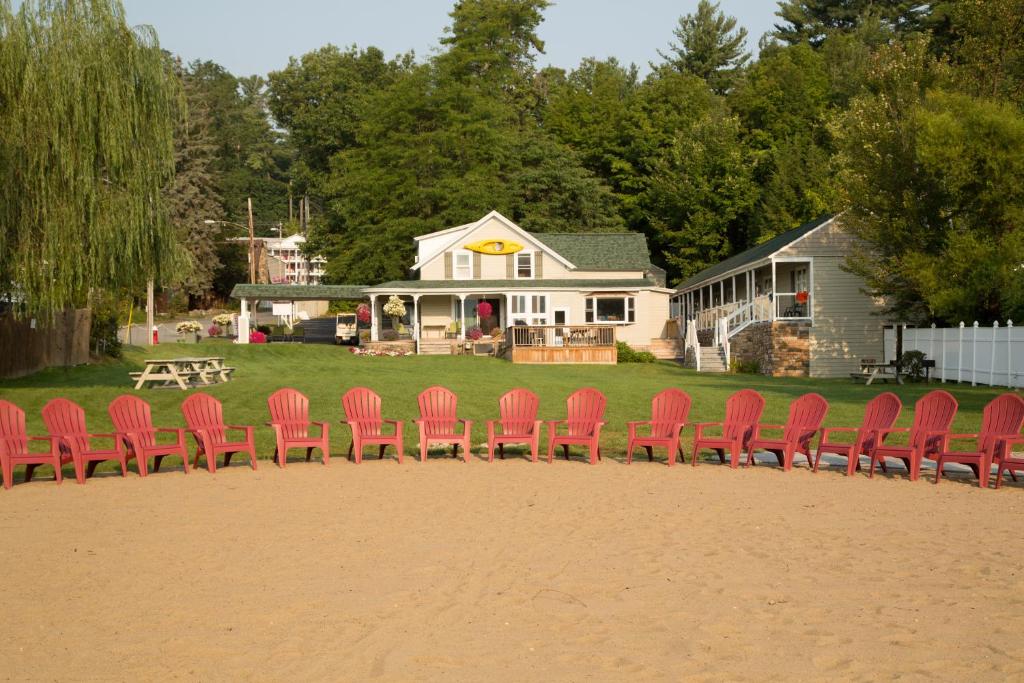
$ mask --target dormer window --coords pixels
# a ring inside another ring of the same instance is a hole
[[[453,255],[453,275],[454,279],[472,279],[472,255],[467,251],[455,251]]]
[[[529,252],[521,251],[516,253],[516,279],[533,279],[534,275],[534,252]]]

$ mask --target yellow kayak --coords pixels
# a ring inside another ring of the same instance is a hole
[[[514,242],[501,240],[484,240],[473,243],[464,245],[465,249],[485,254],[496,255],[503,255],[515,253],[523,249],[523,245]]]

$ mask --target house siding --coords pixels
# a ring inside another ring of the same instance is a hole
[[[842,230],[841,219],[837,219],[780,251],[778,255],[788,257],[813,257],[813,279],[812,303],[814,319],[810,336],[810,376],[823,378],[844,376],[859,370],[860,359],[866,357],[881,357],[883,340],[883,320],[878,314],[882,309],[881,304],[863,292],[864,283],[862,279],[841,269],[845,256],[856,243],[856,239]]]

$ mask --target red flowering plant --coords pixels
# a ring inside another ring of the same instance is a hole
[[[357,320],[365,324],[370,322],[371,318],[371,313],[370,308],[366,303],[361,303],[356,307],[356,312]]]
[[[209,327],[207,331],[210,337],[217,337],[221,335],[222,331],[220,327],[215,324]]]
[[[265,344],[267,340],[267,336],[262,332],[255,330],[250,333],[249,338],[249,342],[252,344]]]
[[[492,305],[488,301],[483,301],[478,304],[477,309],[477,314],[480,319],[485,319],[491,316],[493,309]]]

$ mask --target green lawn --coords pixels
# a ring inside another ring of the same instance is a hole
[[[667,363],[608,366],[524,366],[490,358],[429,356],[392,358],[356,357],[340,346],[282,344],[239,346],[228,343],[204,341],[199,347],[186,347],[189,355],[223,355],[236,370],[232,381],[204,389],[224,402],[226,419],[231,423],[256,425],[258,453],[266,459],[273,453],[272,431],[263,426],[267,418],[266,397],[277,388],[292,386],[310,397],[312,418],[333,422],[332,449],[336,455],[347,451],[348,431],[337,422],[342,419],[340,397],[349,387],[367,385],[382,395],[386,417],[409,421],[417,415],[416,396],[424,387],[442,383],[459,394],[461,417],[474,420],[474,443],[486,441],[485,420],[495,418],[497,399],[504,391],[517,386],[529,387],[541,397],[541,419],[564,418],[566,396],[577,387],[595,386],[609,398],[603,442],[606,455],[620,458],[626,442],[626,420],[645,419],[652,395],[667,387],[680,387],[694,398],[691,421],[713,421],[722,419],[726,397],[740,388],[755,388],[767,398],[765,422],[784,422],[789,401],[807,391],[818,391],[832,403],[827,426],[856,426],[860,421],[865,401],[883,390],[895,391],[906,404],[899,425],[910,425],[913,402],[927,391],[941,386],[956,395],[961,407],[954,426],[958,431],[973,431],[979,426],[982,407],[1003,389],[951,384],[879,385],[868,387],[842,380],[776,379],[753,375],[704,375]],[[0,382],[0,396],[21,406],[26,411],[30,433],[44,434],[39,410],[51,398],[63,396],[80,403],[86,409],[91,432],[109,432],[112,428],[105,409],[109,401],[122,393],[138,393],[152,404],[157,425],[184,426],[179,407],[187,393],[169,389],[133,390],[127,372],[141,369],[144,357],[184,355],[179,345],[165,345],[156,350],[129,346],[123,360],[70,369],[52,369],[18,380]],[[406,451],[413,452],[416,447],[415,430],[407,423]],[[689,443],[693,432],[687,428],[683,438]]]

